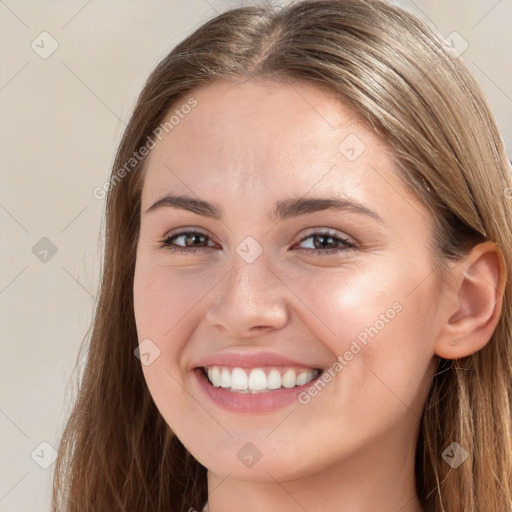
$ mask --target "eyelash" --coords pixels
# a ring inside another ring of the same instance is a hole
[[[321,253],[330,255],[346,251],[357,250],[357,245],[346,238],[340,236],[337,232],[329,230],[319,230],[309,234],[298,242],[299,244],[310,238],[317,236],[323,236],[331,238],[334,242],[341,242],[342,246],[340,247],[329,249],[310,249],[312,248],[300,249],[310,254],[319,254]],[[210,240],[210,237],[199,231],[187,230],[172,234],[161,240],[161,247],[172,252],[186,254],[195,253],[212,247],[186,247],[173,245],[174,240],[181,236],[190,234],[203,236]]]

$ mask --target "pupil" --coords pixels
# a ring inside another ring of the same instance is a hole
[[[193,246],[195,243],[199,243],[202,238],[203,243],[204,242],[205,236],[201,234],[196,234],[190,234],[186,235],[186,240],[187,246],[190,242]]]
[[[327,238],[332,240],[332,237],[328,235],[319,235],[313,240],[315,240],[314,244],[315,248],[325,248],[325,247],[330,245],[332,247],[336,244],[332,243],[326,243]],[[318,240],[321,240],[321,243],[317,243]]]

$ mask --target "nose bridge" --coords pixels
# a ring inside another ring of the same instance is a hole
[[[266,258],[261,254],[255,260],[246,259],[238,254],[234,254],[231,270],[219,289],[216,299],[208,310],[207,319],[217,328],[222,328],[234,335],[241,336],[247,335],[253,330],[259,330],[264,327],[273,328],[281,328],[287,321],[286,301],[283,295],[283,285],[270,267]]]
[[[234,260],[231,273],[231,290],[228,290],[228,294],[232,293],[235,299],[245,299],[250,303],[258,302],[262,304],[268,301],[275,292],[274,288],[276,279],[269,266],[269,262],[262,256],[253,262],[248,262],[237,256]]]

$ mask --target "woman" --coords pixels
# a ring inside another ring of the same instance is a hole
[[[254,7],[231,10],[206,23],[173,50],[148,78],[120,146],[108,189],[106,242],[103,281],[79,397],[62,439],[54,484],[54,510],[183,511],[281,510],[506,512],[512,510],[511,384],[512,380],[511,323],[512,213],[507,194],[512,188],[509,165],[500,135],[480,89],[461,59],[443,44],[443,40],[412,15],[377,0],[305,0],[280,9]]]

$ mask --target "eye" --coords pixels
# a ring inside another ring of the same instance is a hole
[[[166,237],[162,242],[162,247],[163,247],[174,252],[187,253],[200,251],[204,248],[215,246],[210,240],[209,236],[203,233],[195,231],[181,231],[183,232],[176,233]],[[210,241],[212,245],[208,245]]]
[[[298,245],[308,243],[311,247],[302,247],[301,250],[310,253],[319,253],[330,254],[357,249],[356,244],[335,231],[326,230],[313,232],[301,240]],[[207,248],[215,247],[209,236],[199,231],[184,231],[172,234],[161,241],[161,246],[173,252],[180,253],[192,253],[200,251]]]
[[[305,251],[311,253],[324,253],[331,254],[346,251],[354,250],[358,247],[355,243],[344,237],[335,231],[326,230],[324,231],[317,231],[310,234],[301,240],[298,244],[301,244],[307,241],[310,246],[302,249]]]

